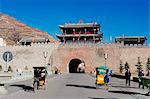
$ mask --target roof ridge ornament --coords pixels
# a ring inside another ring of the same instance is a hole
[[[84,23],[83,19],[80,19],[79,22],[79,24],[83,24]]]

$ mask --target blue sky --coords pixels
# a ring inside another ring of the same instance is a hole
[[[23,22],[29,25],[47,32],[55,38],[56,38],[55,33],[60,33],[60,31],[58,25],[63,24],[69,22],[73,22],[73,23],[77,22],[81,19],[85,22],[95,22],[95,21],[101,24],[102,25],[101,30],[104,34],[105,38],[104,39],[105,41],[109,41],[109,37],[122,36],[123,34],[127,36],[132,36],[136,35],[137,36],[141,35],[145,36],[149,36],[150,30],[149,31],[150,25],[150,20],[149,22],[150,12],[150,0],[0,0],[0,11],[14,17]]]

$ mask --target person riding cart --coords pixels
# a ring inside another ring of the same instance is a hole
[[[39,89],[40,86],[44,86],[46,82],[47,72],[46,67],[33,67],[34,69],[34,82],[33,83],[34,89],[37,88],[35,89]]]
[[[96,88],[98,88],[103,85],[106,85],[108,87],[109,79],[109,74],[108,76],[109,69],[105,66],[99,66],[97,67],[96,68],[96,80],[95,85],[96,83]],[[108,88],[107,88],[107,89],[108,89]]]

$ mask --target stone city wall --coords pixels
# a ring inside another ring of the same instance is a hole
[[[76,45],[60,45],[57,50],[55,50],[52,54],[52,60],[53,66],[59,67],[60,71],[64,72],[68,72],[69,62],[73,59],[79,59],[84,61],[86,66],[86,72],[90,72],[93,71],[96,66],[105,65],[104,53],[107,53],[108,55],[108,57],[106,61],[106,65],[111,69],[117,70],[117,66],[115,65],[118,65],[120,61],[119,60],[120,57],[118,53],[119,51],[119,47],[118,49],[117,45],[113,44],[95,45],[78,45],[74,44]]]
[[[94,67],[101,65],[105,65],[104,53],[108,53],[108,57],[106,61],[106,65],[111,69],[115,71],[115,72],[119,72],[120,60],[122,61],[123,65],[124,65],[126,61],[129,63],[131,72],[134,73],[136,73],[136,66],[138,59],[139,56],[140,58],[143,66],[142,67],[145,73],[146,71],[146,66],[147,58],[149,58],[150,56],[150,46],[148,45],[132,45],[124,46],[117,44],[98,44],[100,45],[93,44],[89,45],[79,44],[80,45],[74,44],[68,44],[64,45],[60,45],[57,50],[54,51],[51,58],[53,66],[55,66],[59,68],[61,72],[68,72],[69,63],[71,60],[72,59],[76,59],[76,58],[84,61],[86,66],[86,72],[89,72],[94,71]]]
[[[148,46],[129,46],[127,47],[128,46],[122,47],[118,48],[120,49],[120,59],[123,63],[124,65],[126,61],[127,61],[130,67],[130,69],[132,73],[136,73],[137,74],[136,70],[137,71],[136,67],[137,68],[135,65],[136,65],[138,61],[138,57],[140,57],[140,61],[143,63],[141,63],[143,71],[146,73],[146,63],[148,59],[149,57],[150,59],[150,47]]]
[[[47,43],[43,44],[33,44],[30,46],[19,46],[21,45],[12,46],[0,47],[0,64],[3,68],[4,70],[6,66],[6,62],[3,59],[3,53],[7,51],[8,51],[12,52],[13,56],[13,57],[12,61],[8,62],[8,66],[10,65],[14,71],[17,71],[15,70],[19,68],[23,70],[24,70],[26,66],[31,70],[33,66],[44,66],[45,64],[44,52],[47,52],[48,54],[46,59],[46,63],[48,63],[49,59],[49,58],[53,50],[57,48],[57,44],[55,45],[51,43]]]
[[[43,52],[48,52],[48,55],[46,59],[46,64],[50,63],[52,67],[58,67],[58,69],[62,72],[69,72],[69,63],[72,59],[76,59],[76,58],[84,61],[85,63],[86,68],[86,72],[93,72],[96,66],[105,65],[104,53],[108,53],[108,57],[106,61],[106,64],[108,67],[116,72],[119,72],[120,60],[122,61],[124,66],[126,61],[129,63],[130,67],[132,73],[135,73],[136,69],[135,65],[137,64],[137,58],[140,57],[143,66],[143,70],[146,71],[146,66],[147,58],[150,58],[150,46],[148,45],[138,45],[132,46],[134,45],[126,46],[122,46],[118,44],[59,44],[55,44],[49,43],[47,44],[33,44],[30,46],[12,46],[0,47],[0,66],[1,64],[4,69],[6,65],[6,63],[2,57],[4,52],[9,51],[13,52],[13,60],[8,63],[13,69],[14,71],[18,68],[20,68],[24,70],[26,66],[30,69],[34,66],[44,66],[45,64],[44,56]]]

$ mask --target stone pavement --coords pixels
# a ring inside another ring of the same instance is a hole
[[[1,78],[0,83],[3,83],[1,84],[6,83],[4,84],[9,83],[13,83],[26,80],[33,78],[33,73],[31,72],[25,72],[21,73],[21,75],[17,73],[4,73],[0,75],[5,77],[2,77]],[[7,78],[7,77],[4,76],[11,76]],[[2,79],[4,78],[4,80]]]
[[[30,72],[24,72],[20,75],[16,73],[2,73],[0,74],[1,78],[0,80],[0,84],[5,84],[5,85],[19,82],[31,79],[33,78],[33,74]],[[7,88],[6,90],[5,86],[0,86],[0,95],[3,95],[8,93]]]
[[[144,95],[148,92],[148,88],[142,89],[143,88],[138,88],[138,83],[136,82],[131,81],[131,86],[129,87],[130,86],[126,86],[125,81],[125,79],[120,79],[113,77],[111,79],[111,86],[108,92],[112,93],[123,94],[127,96],[130,96],[135,99],[150,99],[150,96],[148,96]],[[121,99],[123,98],[126,99],[126,97],[122,97]]]
[[[25,91],[22,87],[21,85],[24,85],[30,87],[32,86],[32,80],[28,80],[26,81],[20,82],[7,86],[6,88],[8,92],[6,95],[2,95],[1,98],[2,99],[11,99],[9,98],[16,99],[150,99],[150,96],[146,96],[145,93],[147,93],[148,89],[139,89],[138,87],[138,83],[132,82],[131,83],[131,87],[127,87],[125,84],[125,80],[124,79],[120,79],[113,77],[112,77],[110,82],[111,86],[110,85],[109,90],[106,90],[106,87],[104,86],[100,89],[96,89],[95,86],[95,77],[93,77],[87,74],[62,74],[54,77],[50,77],[48,81],[46,90],[43,90],[43,89],[35,91],[35,93],[30,90],[29,91]]]

